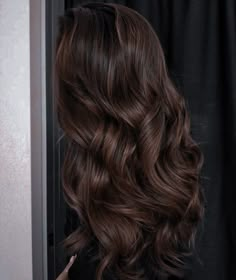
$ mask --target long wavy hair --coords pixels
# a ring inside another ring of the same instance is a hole
[[[156,275],[182,275],[185,267],[185,258],[193,252],[196,233],[204,212],[203,194],[200,182],[200,173],[204,160],[199,146],[193,139],[190,132],[190,119],[184,98],[178,91],[168,73],[162,48],[156,33],[147,20],[134,10],[119,4],[107,3],[89,2],[68,10],[59,20],[59,33],[57,38],[55,63],[57,83],[57,105],[58,121],[64,133],[67,144],[62,173],[62,182],[65,200],[78,216],[81,225],[65,239],[65,244],[69,252],[76,253],[96,243],[96,257],[99,261],[96,271],[96,279],[100,280],[106,271],[112,268],[119,279],[145,279],[145,271],[149,270]]]

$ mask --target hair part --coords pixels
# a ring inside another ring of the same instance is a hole
[[[123,5],[107,3],[94,3],[90,2],[69,10],[60,19],[59,31],[56,50],[56,70],[58,87],[57,96],[58,121],[66,136],[68,146],[63,166],[62,183],[66,201],[78,214],[80,225],[65,241],[65,245],[69,252],[74,253],[87,248],[95,241],[97,245],[96,257],[99,261],[96,277],[100,280],[107,269],[113,268],[120,279],[134,280],[144,279],[146,268],[157,274],[182,276],[185,266],[184,258],[192,252],[197,229],[204,211],[202,190],[199,181],[204,156],[190,134],[190,119],[183,96],[179,93],[168,75],[163,51],[157,35],[146,19],[137,12]],[[148,268],[138,265],[145,258]]]

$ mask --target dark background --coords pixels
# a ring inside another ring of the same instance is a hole
[[[186,99],[191,114],[192,124],[192,134],[202,148],[205,158],[202,174],[202,182],[204,187],[207,204],[203,233],[198,237],[196,257],[191,265],[192,270],[186,280],[227,280],[236,279],[236,224],[235,220],[236,208],[235,204],[236,194],[236,105],[236,2],[232,0],[154,0],[128,1],[103,1],[107,2],[114,2],[126,5],[137,10],[148,19],[156,31],[162,44],[171,76]],[[47,25],[47,146],[48,164],[47,168],[48,188],[48,270],[49,280],[53,280],[63,270],[67,260],[65,253],[60,245],[60,241],[77,225],[72,212],[66,207],[61,191],[60,180],[60,170],[63,157],[63,140],[59,142],[60,133],[55,117],[52,78],[52,70],[57,22],[57,16],[66,9],[84,1],[73,1],[51,0],[46,2]]]

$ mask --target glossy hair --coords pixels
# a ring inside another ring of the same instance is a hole
[[[60,19],[56,50],[57,104],[58,121],[65,134],[68,145],[63,167],[62,182],[65,198],[70,207],[76,211],[81,224],[65,241],[65,245],[71,253],[80,252],[83,248],[88,248],[94,240],[97,245],[97,258],[99,262],[96,272],[96,279],[100,280],[107,269],[113,268],[119,279],[144,279],[147,268],[157,275],[182,275],[185,267],[185,257],[192,252],[197,229],[204,212],[203,199],[200,181],[200,171],[203,164],[203,155],[190,133],[190,119],[183,96],[179,93],[168,75],[163,51],[158,38],[148,21],[136,11],[122,5],[107,3],[94,3],[90,2],[69,10]],[[139,263],[143,260],[148,264],[146,268]]]

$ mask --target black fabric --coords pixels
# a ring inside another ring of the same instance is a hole
[[[232,0],[181,0],[177,1],[171,0],[162,0],[136,1],[111,1],[126,5],[137,10],[151,22],[161,41],[165,54],[170,73],[178,86],[180,91],[185,97],[189,106],[192,122],[192,135],[200,144],[205,157],[205,161],[202,173],[202,182],[204,187],[207,205],[203,231],[197,240],[195,257],[191,264],[191,270],[185,279],[190,280],[227,280],[236,279],[236,230],[235,213],[236,177],[235,173],[236,163],[236,36],[236,2]],[[82,262],[76,262],[71,271],[78,271],[69,279],[94,279],[94,275],[87,275],[95,269]],[[74,6],[81,1],[66,1],[66,7]]]

